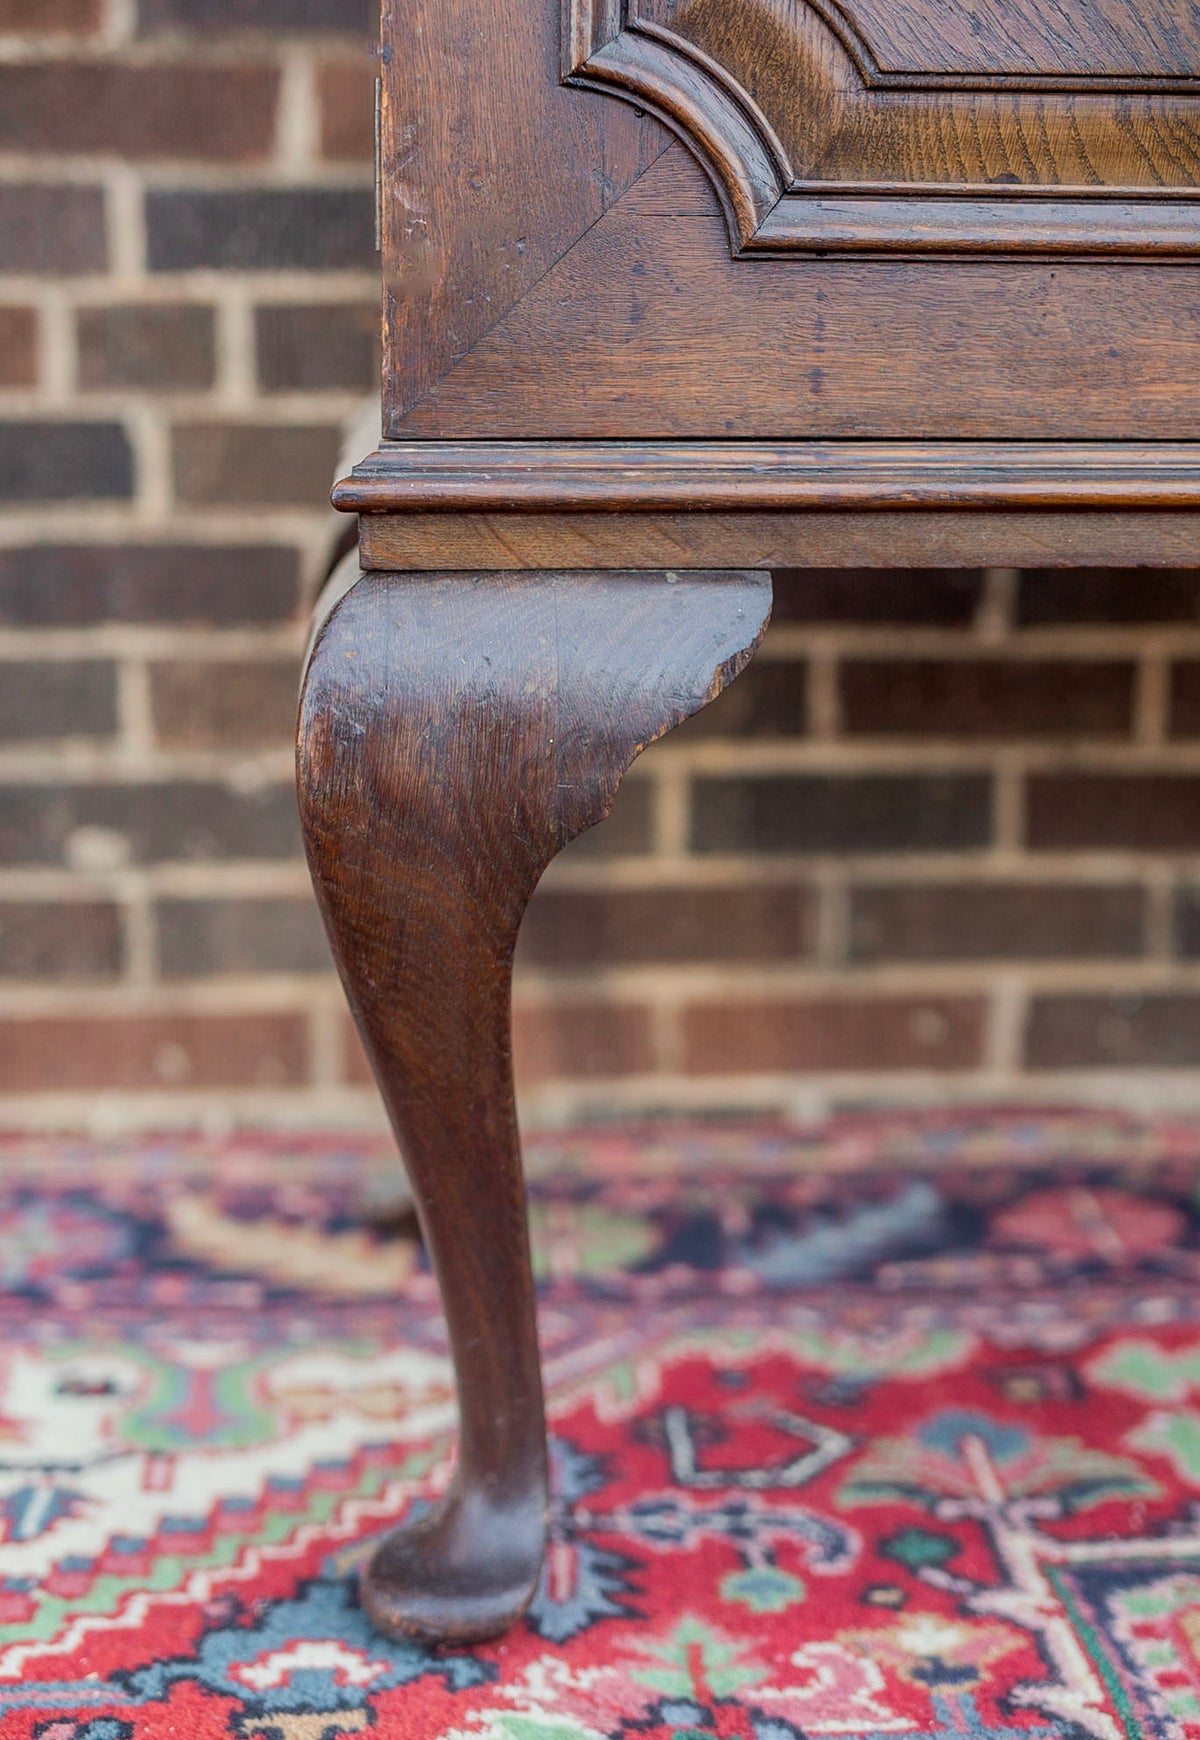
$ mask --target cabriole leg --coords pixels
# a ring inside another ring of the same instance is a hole
[[[448,1495],[418,1522],[387,1537],[363,1576],[363,1602],[378,1626],[393,1635],[463,1643],[499,1634],[521,1614],[536,1588],[545,1542],[547,1479],[544,1418],[523,1181],[511,1075],[510,976],[518,925],[542,871],[565,843],[607,814],[624,771],[643,747],[716,696],[747,662],[769,614],[770,580],[755,573],[441,575],[368,573],[336,604],[317,637],[302,691],[298,746],[299,798],[309,860],[335,957],[409,1172],[429,1253],[441,1287],[458,1387],[461,1445]]]

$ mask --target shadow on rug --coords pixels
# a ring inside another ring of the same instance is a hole
[[[384,1526],[443,1486],[454,1410],[436,1293],[413,1241],[364,1232],[359,1209],[387,1155],[380,1145],[237,1139],[219,1148],[172,1138],[124,1149],[9,1139],[0,1146],[0,1727],[2,1740],[320,1740],[373,1729],[385,1740],[793,1740],[812,1735],[1200,1737],[1200,1127],[1092,1114],[988,1113],[843,1119],[819,1128],[609,1130],[537,1141],[534,1215],[556,1475],[555,1537],[534,1611],[506,1641],[449,1654],[380,1641],[355,1608],[352,1573]]]

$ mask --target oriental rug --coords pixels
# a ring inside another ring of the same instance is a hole
[[[1200,1126],[1087,1112],[993,1111],[844,1117],[818,1127],[602,1129],[534,1141],[534,1216],[555,1470],[552,1550],[529,1618],[503,1641],[444,1653],[381,1640],[356,1608],[354,1572],[386,1525],[432,1499],[447,1479],[454,1404],[436,1291],[411,1232],[365,1225],[362,1207],[389,1156],[381,1142],[239,1137],[219,1144],[174,1137],[116,1147],[16,1137],[0,1141],[0,1707],[1,1740],[535,1740],[802,1740],[809,1736],[1070,1740],[1200,1736]]]

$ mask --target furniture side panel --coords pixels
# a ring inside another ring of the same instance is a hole
[[[383,0],[380,130],[380,227],[384,274],[384,432],[499,321],[670,144],[670,135],[653,118],[598,94],[565,89],[561,82],[560,20],[556,0],[521,0],[504,7],[467,0]]]

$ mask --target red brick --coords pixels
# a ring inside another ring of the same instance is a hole
[[[47,544],[0,548],[0,622],[21,626],[84,626],[104,622],[132,623],[155,622],[224,626],[285,623],[294,616],[300,596],[299,551],[287,545]]]
[[[697,1002],[684,1012],[685,1068],[699,1075],[892,1070],[953,1071],[977,1067],[982,1061],[985,1009],[983,998],[963,996],[896,996],[864,998],[843,996],[790,1000],[730,1000]]]
[[[278,70],[264,65],[177,65],[133,66],[110,62],[55,62],[0,65],[0,148],[30,153],[112,154],[131,159],[186,159],[239,162],[263,158],[273,145]]]
[[[40,901],[0,901],[0,976],[13,979],[48,980],[101,980],[115,977],[121,969],[122,947],[120,918],[116,907],[109,902],[51,899]]]
[[[379,0],[139,0],[139,28],[144,32],[183,29],[206,33],[252,28],[270,33],[273,39],[283,32],[336,33],[355,37],[366,43],[378,36]]]
[[[878,569],[786,569],[773,573],[774,597],[773,622],[893,623],[897,624],[964,627],[972,622],[982,597],[983,577],[981,570],[920,569],[900,570]]]
[[[826,853],[973,849],[989,844],[992,828],[992,782],[987,775],[928,773],[837,775],[816,774],[700,778],[693,785],[693,849],[700,852]]]
[[[297,658],[275,658],[251,658],[235,661],[167,661],[151,663],[149,674],[153,720],[159,741],[169,747],[188,749],[286,747],[295,737],[299,668]]]
[[[635,1004],[594,1002],[532,1006],[517,1004],[514,1015],[514,1057],[518,1082],[526,1086],[552,1080],[615,1078],[651,1072],[657,1064],[648,1009]]]
[[[848,660],[839,671],[839,687],[843,729],[857,735],[926,735],[993,738],[1064,736],[1127,736],[1131,727],[1134,673],[1132,663],[1124,662],[901,659]]]
[[[340,431],[336,425],[293,426],[270,424],[197,423],[177,428],[174,439],[174,475],[178,499],[192,505],[304,505],[318,510],[327,504],[340,447]]]
[[[117,422],[69,422],[24,420],[0,423],[0,500],[11,502],[42,502],[131,498],[134,485],[132,449],[125,426]]]
[[[374,121],[375,75],[373,67],[365,56],[356,61],[327,61],[317,68],[317,88],[320,122],[320,147],[322,156],[328,160],[372,162],[374,157]]]
[[[300,270],[305,271],[369,269],[376,265],[374,196],[370,189],[356,185],[332,187],[230,188],[151,188],[144,197],[149,266],[153,272],[171,272],[205,268],[228,271]]]
[[[374,390],[379,376],[380,316],[377,302],[263,306],[255,314],[259,378],[268,391]]]
[[[107,260],[104,196],[99,187],[11,183],[0,185],[0,257],[6,272],[37,275],[62,276],[104,270]]]
[[[1145,773],[1114,774],[1052,774],[1031,776],[1027,788],[1027,840],[1034,849],[1121,849],[1151,852],[1188,852],[1200,848],[1200,776]]]
[[[158,902],[156,912],[161,970],[166,977],[206,977],[229,974],[332,971],[332,962],[326,937],[314,900],[310,897],[227,899],[169,899]]]
[[[35,385],[37,378],[37,318],[33,308],[17,306],[0,306],[0,387],[25,387]]]
[[[737,887],[637,890],[616,888],[603,892],[546,891],[535,896],[522,928],[518,959],[532,965],[573,970],[583,967],[658,962],[770,961],[797,958],[811,951],[813,896],[808,888],[768,886],[755,888]]]
[[[1035,998],[1030,1009],[1025,1046],[1026,1065],[1033,1070],[1154,1069],[1193,1068],[1200,1064],[1200,995],[1185,992],[1167,993],[1130,992],[1109,994],[1049,994]]]
[[[107,660],[69,660],[47,661],[28,659],[0,664],[0,741],[10,742],[113,735],[117,727],[116,682],[115,664]]]
[[[859,886],[850,891],[850,957],[853,962],[1000,959],[1088,959],[1138,955],[1144,946],[1144,891],[1133,885],[923,883],[897,886]]]
[[[0,1093],[23,1094],[70,1091],[266,1088],[301,1085],[308,1079],[308,1038],[305,1020],[298,1015],[265,1013],[254,1015],[183,1015],[8,1019],[0,1024]]]
[[[134,863],[244,859],[253,860],[298,859],[301,853],[294,786],[290,783],[237,790],[228,785],[205,781],[122,783],[115,782],[91,785],[19,784],[0,786],[0,863],[18,865],[71,863],[73,846],[81,829],[86,839],[98,830]]]
[[[67,34],[90,35],[98,29],[101,21],[101,0],[0,0],[0,34]]]
[[[78,319],[79,378],[84,389],[136,388],[145,391],[181,389],[202,390],[212,386],[215,371],[214,318],[210,307],[182,304],[137,304],[81,309]]]

